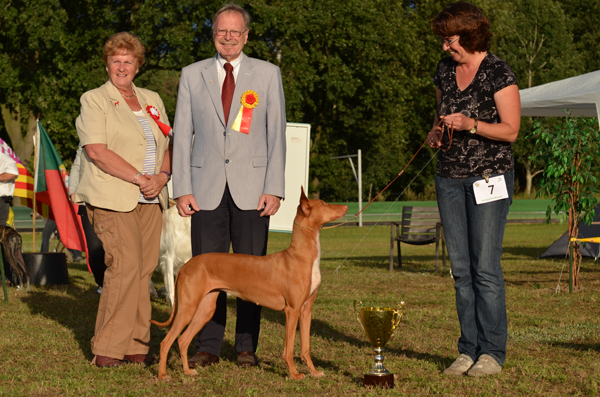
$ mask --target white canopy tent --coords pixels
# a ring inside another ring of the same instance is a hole
[[[600,70],[597,71],[566,79],[526,89],[520,90],[522,116],[567,116],[565,109],[570,110],[573,116],[596,117],[600,114]]]

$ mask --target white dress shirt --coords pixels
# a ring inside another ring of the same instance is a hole
[[[15,161],[9,156],[3,153],[0,153],[0,174],[5,173],[13,174],[18,176],[19,172]],[[0,182],[0,197],[5,196],[13,196],[15,188],[15,181],[14,180],[10,181],[4,181]]]

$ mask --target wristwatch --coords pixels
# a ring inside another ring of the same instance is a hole
[[[474,119],[474,125],[469,131],[469,133],[474,134],[476,133],[478,124],[478,120],[476,119]]]
[[[165,174],[167,177],[169,182],[171,179],[171,174],[166,171],[161,171],[161,173]]]

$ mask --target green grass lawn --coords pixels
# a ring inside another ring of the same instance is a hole
[[[566,260],[537,260],[537,256],[565,230],[566,226],[558,224],[529,225],[508,225],[505,236],[503,262],[505,272],[509,326],[507,359],[502,374],[489,378],[445,377],[440,372],[457,357],[456,343],[460,332],[456,314],[453,283],[447,269],[434,272],[434,246],[403,246],[403,268],[389,272],[389,226],[336,228],[322,231],[322,284],[314,307],[311,334],[312,357],[316,367],[326,373],[321,379],[309,377],[302,381],[289,380],[282,356],[285,316],[280,312],[264,309],[259,352],[260,367],[242,370],[235,366],[233,300],[229,300],[230,315],[220,364],[199,371],[196,377],[184,376],[175,344],[170,353],[167,372],[173,379],[165,383],[157,381],[157,364],[150,367],[131,365],[116,369],[99,369],[88,365],[92,357],[90,348],[99,296],[84,263],[69,264],[70,285],[35,287],[28,292],[9,289],[9,304],[0,303],[0,395],[21,396],[107,395],[124,396],[247,396],[446,395],[598,395],[600,391],[600,264],[585,258],[581,270],[583,291],[568,295]],[[394,306],[400,301],[406,301],[405,316],[386,348],[386,367],[397,376],[394,390],[364,390],[361,377],[373,366],[373,352],[351,306],[355,298],[369,305]],[[284,249],[289,243],[291,234],[275,233],[270,236],[269,252]],[[170,308],[162,297],[153,302],[153,318],[164,320],[169,316]],[[168,330],[153,326],[150,353],[158,356],[159,345]],[[295,353],[298,371],[307,374],[307,367],[300,362],[297,335]],[[24,248],[31,246],[31,234],[24,233]],[[155,275],[157,287],[163,286],[160,275]],[[555,293],[558,284],[561,292]]]

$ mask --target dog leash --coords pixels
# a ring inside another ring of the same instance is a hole
[[[338,227],[348,223],[354,220],[386,190],[404,173],[407,168],[416,157],[421,150],[427,142],[427,139],[426,139],[403,169],[398,173],[394,179],[390,182],[365,206],[358,212],[355,216],[348,220],[338,224],[326,227],[321,227],[322,230]],[[301,227],[306,227],[301,225],[297,225]],[[311,229],[314,230],[316,229]]]

